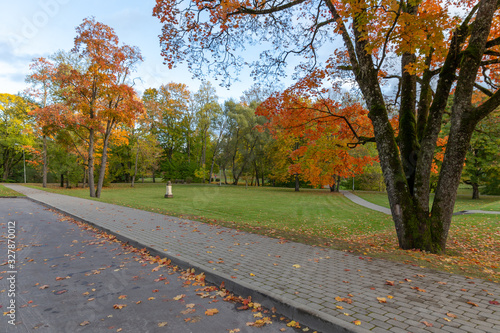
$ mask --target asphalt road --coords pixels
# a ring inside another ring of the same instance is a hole
[[[266,309],[252,310],[238,310],[243,304],[222,300],[226,298],[216,290],[198,285],[194,276],[200,272],[190,275],[168,267],[143,256],[137,250],[110,239],[84,225],[52,211],[27,199],[19,198],[0,198],[0,313],[0,332],[203,332],[303,332],[309,329],[287,327],[288,320]],[[262,327],[246,326],[267,317],[273,322]]]

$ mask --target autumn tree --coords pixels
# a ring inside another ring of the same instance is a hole
[[[296,184],[296,190],[298,192],[299,178],[315,186],[328,185],[332,188],[339,183],[339,179],[353,176],[362,172],[365,164],[373,162],[373,158],[365,156],[356,156],[350,153],[351,148],[356,147],[358,142],[365,141],[372,135],[366,111],[360,103],[345,103],[334,101],[329,96],[329,90],[320,86],[322,74],[314,72],[283,92],[274,94],[260,105],[257,113],[267,118],[266,128],[274,135],[275,139],[282,141],[288,148],[277,150],[282,152],[287,152],[283,159],[288,162],[288,173],[295,176]]]
[[[58,114],[57,110],[50,110],[53,106],[52,96],[53,98],[52,87],[53,77],[55,73],[55,69],[53,63],[44,58],[36,58],[30,65],[30,69],[31,73],[27,76],[26,80],[32,86],[29,92],[39,103],[39,107],[33,110],[32,113],[35,117],[37,123],[41,133],[43,149],[42,162],[43,167],[42,174],[42,186],[46,188],[47,184],[48,163],[47,158],[47,137],[61,124],[52,115],[56,115]]]
[[[499,79],[500,21],[498,0],[387,0],[381,1],[353,0],[296,0],[256,2],[232,0],[223,2],[200,0],[182,1],[158,0],[153,13],[164,24],[160,40],[165,61],[171,66],[185,60],[196,74],[208,62],[208,69],[226,78],[233,68],[238,68],[245,64],[238,50],[244,49],[245,45],[262,41],[272,46],[263,52],[254,69],[255,75],[280,74],[290,56],[299,55],[302,62],[298,67],[299,73],[309,73],[317,67],[328,70],[330,78],[339,77],[354,82],[361,92],[372,124],[393,218],[400,247],[404,249],[416,248],[437,253],[444,252],[464,160],[472,133],[478,122],[498,107],[500,103]],[[433,158],[445,108],[453,88],[455,92],[451,112],[450,133],[432,207],[429,206],[430,176]],[[396,105],[399,117],[399,127],[397,132],[391,127],[389,113],[390,105]],[[471,99],[474,91],[480,91],[487,97],[480,105],[472,106]],[[390,79],[396,90],[390,95],[382,84]],[[331,56],[327,62],[319,58],[320,50],[329,52]],[[344,45],[341,50],[334,45],[340,42]]]
[[[142,103],[137,97],[133,89],[128,83],[129,75],[137,62],[143,61],[138,48],[125,45],[119,45],[119,40],[113,29],[97,21],[93,18],[87,18],[76,28],[77,34],[72,52],[80,62],[78,67],[63,63],[58,67],[57,80],[63,89],[65,103],[73,114],[73,127],[77,129],[84,128],[87,132],[89,185],[91,197],[100,197],[107,165],[107,152],[110,138],[117,124],[125,124],[131,126],[137,114],[143,111]],[[97,187],[95,187],[94,176],[94,158],[97,135],[101,135],[102,141],[102,152]]]

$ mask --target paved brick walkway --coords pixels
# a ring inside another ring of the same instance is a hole
[[[313,328],[326,332],[485,332],[500,333],[500,305],[491,304],[490,301],[500,301],[500,285],[487,281],[423,269],[418,267],[358,256],[338,251],[278,240],[225,228],[104,203],[45,192],[16,185],[5,185],[33,199],[144,245],[178,262],[205,271],[210,279],[217,283],[224,280],[228,288],[243,293],[251,293],[266,307],[274,306],[282,313]],[[386,303],[378,302],[379,297],[385,298]],[[393,286],[386,284],[387,280],[395,282]],[[357,326],[353,322],[359,320],[361,324]]]

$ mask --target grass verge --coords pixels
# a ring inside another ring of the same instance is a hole
[[[364,208],[353,203],[340,194],[322,190],[302,190],[296,193],[291,189],[224,186],[180,185],[173,185],[174,199],[164,199],[165,184],[138,184],[132,189],[129,184],[115,184],[103,190],[100,201],[141,209],[158,213],[222,225],[228,227],[278,238],[282,238],[317,246],[328,247],[464,275],[483,278],[498,282],[500,278],[500,215],[481,214],[454,216],[449,235],[446,255],[436,255],[413,250],[407,251],[399,249],[393,223],[390,216]],[[456,210],[485,209],[496,210],[500,203],[500,197],[487,197],[473,202],[465,196],[459,196]],[[89,197],[88,189],[61,189],[51,186],[48,191],[85,198]],[[366,200],[381,205],[388,201],[385,194],[373,192],[355,192]]]
[[[0,186],[0,197],[11,197],[24,196],[24,195],[4,186],[1,183]]]

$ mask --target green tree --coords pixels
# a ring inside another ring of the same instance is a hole
[[[500,144],[500,110],[487,117],[480,122],[473,133],[469,148],[466,156],[465,165],[462,175],[462,181],[466,184],[471,185],[473,189],[472,199],[479,199],[480,190],[480,186],[488,186],[490,189],[500,182],[500,152],[499,148]]]
[[[30,110],[30,105],[27,100],[15,95],[7,94],[0,94],[0,166],[2,169],[2,181],[8,180],[14,167],[23,161],[23,149],[34,146],[33,124],[32,120],[28,113]]]

